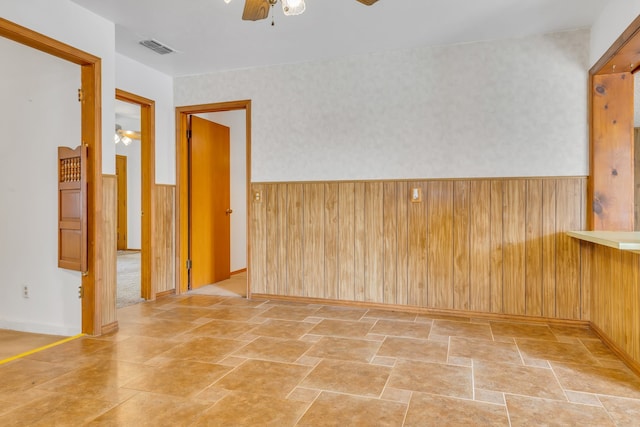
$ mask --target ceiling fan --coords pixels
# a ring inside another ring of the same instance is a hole
[[[248,20],[255,21],[264,19],[268,17],[270,8],[276,5],[279,0],[245,0],[245,5],[242,20]],[[297,15],[303,13],[305,9],[305,0],[280,0],[282,4],[284,15]],[[371,6],[379,0],[356,0],[359,2],[368,6]],[[228,4],[231,0],[225,0]]]

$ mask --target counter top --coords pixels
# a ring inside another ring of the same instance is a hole
[[[633,251],[640,251],[640,232],[599,231],[568,231],[566,235],[582,240],[622,250]]]

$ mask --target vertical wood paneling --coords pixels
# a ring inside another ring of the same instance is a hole
[[[383,303],[396,304],[398,273],[398,210],[397,206],[398,202],[397,183],[393,182],[385,182],[383,193],[383,207],[384,247],[383,266],[384,272],[383,295]]]
[[[303,184],[287,184],[288,197],[287,198],[287,227],[288,231],[287,240],[287,284],[289,295],[296,296],[306,296],[303,286],[304,274],[304,262],[303,258],[304,242],[304,203]]]
[[[526,281],[525,268],[526,217],[526,180],[508,180],[504,182],[503,219],[504,223],[503,234],[503,308],[505,313],[521,315],[525,314],[525,285]]]
[[[563,267],[556,270],[556,317],[571,319],[580,318],[580,256],[580,242],[566,235],[565,231],[576,230],[581,226],[581,218],[583,198],[582,193],[582,182],[577,180],[558,180],[556,188],[557,193],[556,204],[556,236],[557,264]]]
[[[525,246],[526,262],[525,266],[526,288],[525,302],[527,315],[536,316],[543,316],[542,300],[543,296],[543,252],[542,248],[543,232],[543,182],[539,180],[527,180],[526,209],[526,237]]]
[[[354,235],[355,239],[354,248],[354,276],[355,290],[354,299],[357,301],[365,301],[365,262],[366,250],[365,246],[366,238],[365,205],[365,183],[355,183],[354,188]]]
[[[490,294],[490,311],[496,313],[501,313],[503,310],[503,234],[504,230],[503,217],[503,181],[491,180],[490,211],[490,236],[491,254],[490,275],[491,279]]]
[[[470,257],[470,269],[469,273],[470,281],[469,297],[471,310],[485,312],[491,312],[491,269],[493,256],[491,244],[491,182],[486,180],[470,181]]]
[[[556,180],[543,180],[542,209],[542,288],[542,315],[546,317],[556,317]]]
[[[408,291],[408,304],[416,306],[428,306],[429,302],[427,299],[428,294],[427,287],[427,224],[426,209],[428,193],[426,184],[422,182],[411,182],[408,184],[410,193],[413,188],[419,188],[422,192],[422,202],[415,203],[411,202],[408,206],[408,278],[410,284]]]
[[[171,185],[156,185],[155,203],[153,227],[153,253],[154,255],[152,273],[152,286],[155,286],[155,293],[166,292],[175,289],[175,186]]]
[[[369,182],[365,184],[365,301],[384,302],[384,226],[383,222],[384,216],[384,184],[380,182]]]
[[[469,203],[469,191],[470,185],[469,181],[455,181],[453,189],[453,295],[453,308],[460,310],[469,310],[470,277],[470,237],[471,235]]]
[[[332,299],[339,299],[339,293],[338,248],[338,223],[339,209],[338,202],[339,192],[337,183],[327,183],[324,190],[325,198],[325,211],[324,216],[325,220],[324,229],[324,240],[325,246],[324,250],[325,268],[325,287],[326,297]]]
[[[268,252],[267,247],[268,243],[266,231],[266,226],[268,222],[266,210],[267,203],[269,186],[265,185],[254,185],[251,192],[260,194],[260,200],[252,202],[250,223],[251,231],[251,268],[249,269],[251,276],[251,289],[252,293],[267,293],[266,280],[266,259]]]
[[[408,276],[408,222],[409,191],[407,182],[398,182],[397,187],[397,269],[396,267],[397,275],[396,304],[408,304],[408,289],[409,285]]]
[[[355,187],[354,183],[339,183],[338,188],[339,193],[338,200],[339,205],[338,232],[339,237],[338,246],[339,278],[339,298],[346,300],[355,300]]]
[[[591,312],[592,288],[593,278],[592,274],[593,244],[583,241],[581,244],[581,253],[580,257],[581,263],[581,304],[582,320],[591,320]]]
[[[280,237],[282,228],[280,225],[281,218],[285,218],[281,211],[282,207],[280,203],[281,195],[286,193],[281,186],[273,185],[266,186],[266,188],[262,203],[265,204],[265,209],[266,221],[265,226],[267,250],[265,255],[266,257],[266,274],[264,278],[266,293],[278,293],[282,282],[281,276],[283,272],[280,268],[280,257],[283,255],[281,250],[283,243]]]
[[[304,239],[303,262],[304,267],[303,282],[303,295],[321,298],[325,298],[324,281],[324,213],[324,184],[315,184],[304,184],[303,189],[304,194],[303,198],[304,202],[304,226],[303,233]]]
[[[433,181],[428,183],[428,192],[429,202],[427,206],[427,225],[428,231],[427,248],[427,257],[429,265],[428,272],[429,299],[431,307],[451,309],[453,308],[453,216],[453,205],[454,185],[453,181]]]
[[[101,297],[102,313],[102,326],[107,325],[117,321],[116,312],[117,276],[117,226],[116,222],[117,218],[117,177],[110,175],[103,175],[102,179],[103,191],[103,208],[102,231],[103,240],[102,257],[102,293]]]

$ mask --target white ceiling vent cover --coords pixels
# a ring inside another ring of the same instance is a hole
[[[175,52],[175,50],[155,40],[152,39],[148,40],[143,40],[138,43],[157,53],[163,55]]]

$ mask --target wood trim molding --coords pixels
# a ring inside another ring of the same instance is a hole
[[[633,72],[640,62],[640,52],[636,50],[635,55],[629,56],[626,47],[636,43],[636,41],[640,42],[640,15],[634,19],[634,20],[616,40],[596,63],[592,67],[589,71],[591,75],[612,73],[619,72]],[[620,63],[615,70],[611,67],[616,63]],[[630,61],[635,64],[635,67],[628,67]]]
[[[142,171],[141,182],[142,211],[141,234],[141,285],[142,297],[148,300],[155,299],[156,289],[152,280],[153,269],[154,249],[152,243],[152,237],[155,203],[155,101],[117,88],[114,95],[116,99],[122,101],[139,105],[141,109],[141,167]]]
[[[245,110],[246,136],[246,176],[247,242],[247,265],[251,265],[251,250],[250,237],[251,199],[250,195],[251,177],[251,99],[225,102],[176,107],[176,227],[176,294],[187,292],[188,280],[187,272],[185,267],[188,256],[188,225],[187,221],[188,203],[187,185],[188,181],[188,152],[186,131],[188,126],[188,116],[194,114],[219,112],[239,110]],[[249,291],[247,296],[250,297],[250,278],[247,277]]]
[[[102,327],[102,334],[107,334],[112,333],[118,331],[119,327],[118,321],[115,321],[103,326]]]
[[[614,353],[632,370],[638,375],[640,375],[640,363],[632,358],[628,353],[623,350],[603,331],[596,325],[592,322],[590,322],[589,325],[594,332],[609,349]]]

